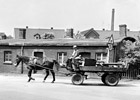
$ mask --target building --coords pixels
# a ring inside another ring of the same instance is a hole
[[[11,64],[15,62],[16,57],[17,53],[18,55],[35,56],[42,58],[41,62],[47,59],[47,60],[56,59],[58,60],[60,64],[64,64],[66,61],[71,55],[73,50],[72,47],[73,45],[77,45],[81,55],[86,58],[90,58],[107,62],[107,57],[108,49],[107,51],[108,45],[108,39],[113,33],[114,42],[113,49],[110,53],[109,62],[116,62],[119,60],[119,56],[122,56],[122,53],[120,53],[120,46],[122,41],[125,40],[129,40],[133,42],[137,41],[137,36],[139,36],[139,32],[135,31],[137,32],[128,31],[126,25],[120,25],[120,30],[118,31],[95,30],[93,28],[85,31],[80,32],[74,39],[73,34],[73,29],[67,29],[67,31],[62,30],[48,29],[35,29],[23,28],[25,29],[19,28],[15,28],[15,39],[1,40],[0,43],[0,50],[1,48],[0,55],[0,72],[14,72],[27,71],[26,67],[23,67],[23,71],[21,66],[16,69],[15,67]],[[55,32],[51,34],[48,33],[51,32]],[[46,36],[47,37],[43,38],[42,37],[46,35]],[[60,36],[56,35],[60,34]],[[48,34],[43,34],[46,33]]]
[[[46,29],[32,28],[28,28],[28,26],[25,27],[27,28],[14,28],[14,35],[15,39],[46,39],[50,38],[50,39],[54,38],[58,39],[56,38],[64,38],[66,35],[66,33],[64,29],[54,29],[52,26],[51,29]]]
[[[138,36],[140,36],[140,31],[129,31],[131,30],[127,29],[127,25],[123,24],[124,25],[119,25],[119,31],[105,30],[106,29],[100,30],[96,30],[92,28],[90,29],[79,32],[80,33],[76,35],[76,38],[79,39],[87,39],[91,38],[98,39],[106,39],[112,35],[113,34],[114,39],[119,39],[123,37],[132,37],[136,39],[138,39]]]
[[[31,40],[19,39],[11,39],[9,40],[1,40],[0,45],[0,50],[1,48],[0,55],[0,72],[15,72],[16,70],[12,64],[13,63],[15,62],[16,57],[17,53],[18,55],[35,56],[42,58],[42,61],[48,59],[46,60],[57,59],[61,64],[65,63],[68,58],[72,56],[71,55],[73,50],[73,45],[77,45],[81,55],[86,58],[90,58],[95,59],[102,60],[106,61],[107,51],[107,42],[109,42],[105,40],[99,41],[101,40],[96,40],[90,39],[92,40],[84,39],[86,40],[68,39],[63,39],[45,40],[41,40],[35,39]],[[113,55],[112,54],[112,59],[111,57],[112,63],[115,59]],[[115,42],[114,47],[118,44],[116,43]]]
[[[0,40],[6,39],[7,37],[5,33],[4,32],[0,32]]]

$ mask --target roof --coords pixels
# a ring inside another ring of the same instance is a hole
[[[105,30],[96,30],[100,36],[100,39],[104,39],[109,37],[109,35],[110,37],[112,33],[114,38],[114,39],[118,39],[121,38],[120,35],[119,31],[115,31]],[[127,31],[127,37],[132,37],[136,39],[138,38],[139,35],[140,37],[140,31]]]
[[[8,39],[6,40],[0,40],[0,45],[4,45],[15,46],[24,46],[22,45],[27,46],[71,46],[75,45],[80,46],[107,46],[108,40],[106,39],[107,40],[93,39],[27,39],[29,40],[25,39]],[[116,45],[117,45],[118,41],[117,41],[113,44]]]
[[[88,34],[92,29],[94,32],[94,33],[99,35],[99,39],[106,39],[112,35],[113,34],[114,39],[119,39],[123,37],[120,37],[120,35],[119,31],[103,30],[95,30],[92,28],[81,32],[79,33],[85,36],[87,35],[85,34]],[[132,37],[136,39],[138,38],[139,35],[140,37],[140,31],[127,31],[127,37]]]
[[[0,36],[5,36],[7,35],[3,32],[0,32]]]

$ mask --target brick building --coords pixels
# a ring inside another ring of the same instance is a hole
[[[0,43],[0,50],[1,48],[0,55],[0,72],[20,72],[21,68],[22,67],[15,68],[12,64],[15,60],[17,54],[21,55],[32,56],[37,56],[43,59],[42,60],[42,61],[48,59],[57,59],[61,64],[65,63],[67,59],[71,56],[72,52],[72,46],[76,44],[77,45],[81,55],[86,58],[90,58],[98,60],[107,61],[107,52],[108,44],[107,46],[108,41],[108,37],[110,37],[112,33],[114,37],[114,49],[111,51],[109,61],[112,62],[117,62],[121,53],[119,51],[119,46],[123,39],[124,40],[131,40],[135,42],[140,33],[137,31],[133,32],[127,29],[126,25],[120,25],[120,29],[121,30],[117,31],[97,30],[91,29],[80,32],[76,37],[72,38],[73,36],[73,29],[68,29],[65,33],[65,30],[57,29],[33,29],[26,27],[28,28],[15,28],[15,39],[5,40],[1,40]],[[43,33],[49,34],[53,34],[55,38],[51,39],[46,39],[42,38],[45,34]],[[26,68],[24,65],[24,70],[26,70]]]
[[[0,50],[1,48],[0,55],[0,72],[15,72],[16,70],[12,64],[15,60],[17,54],[20,55],[33,56],[37,56],[43,59],[42,60],[42,61],[48,59],[46,60],[57,59],[61,64],[65,63],[69,56],[70,57],[72,53],[72,50],[73,52],[72,46],[76,44],[78,47],[80,53],[83,57],[88,58],[97,59],[98,57],[98,60],[102,60],[106,61],[107,60],[106,55],[107,57],[107,42],[109,42],[105,40],[99,41],[101,40],[96,40],[90,39],[92,40],[87,39],[83,40],[71,39],[63,39],[45,40],[38,40],[32,39],[34,40],[16,39],[10,40],[2,40],[0,43]],[[113,62],[115,59],[113,55],[112,56],[110,60]],[[116,43],[115,42],[114,47],[118,44]]]

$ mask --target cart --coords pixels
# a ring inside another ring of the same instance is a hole
[[[125,73],[127,71],[128,67],[129,66],[127,66],[122,63],[108,63],[98,62],[94,59],[85,59],[85,62],[84,66],[79,65],[81,64],[78,65],[78,69],[76,69],[76,70],[72,68],[73,69],[68,68],[68,69],[72,74],[72,78],[71,80],[74,85],[78,85],[83,84],[84,80],[86,75],[85,74],[86,72],[91,73],[95,73],[100,76],[101,76],[101,81],[106,85],[110,86],[114,86],[118,85],[119,81],[121,80],[122,74],[123,73]]]

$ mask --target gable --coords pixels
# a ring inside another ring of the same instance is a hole
[[[91,29],[81,32],[82,35],[86,38],[95,38],[95,39],[99,38],[99,34],[92,28]]]

